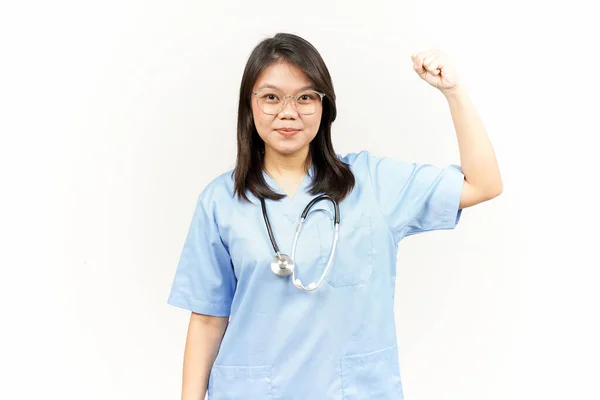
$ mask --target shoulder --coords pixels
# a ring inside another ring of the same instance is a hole
[[[358,152],[349,153],[343,156],[338,154],[338,158],[343,161],[352,166],[361,167],[367,167],[373,169],[390,167],[404,169],[412,169],[420,164],[415,162],[383,155],[375,154],[367,150],[362,150]],[[431,165],[429,164],[421,164],[424,165]]]
[[[355,167],[359,167],[364,164],[367,164],[372,155],[369,151],[365,150],[361,150],[357,152],[351,152],[344,155],[340,154],[337,154],[338,158],[341,161],[347,164],[354,169]]]
[[[356,185],[361,186],[368,185],[372,180],[372,165],[376,157],[372,155],[370,151],[366,150],[361,150],[356,152],[350,152],[343,155],[341,154],[337,154],[338,158],[349,167],[355,179]]]
[[[343,162],[349,165],[355,175],[367,177],[374,173],[381,168],[382,164],[384,166],[390,163],[396,163],[403,165],[406,163],[399,162],[388,157],[376,155],[367,150],[361,150],[357,152],[351,152],[344,155],[338,154],[338,158]]]
[[[352,169],[371,168],[382,162],[395,161],[388,157],[377,155],[367,150],[361,150],[357,152],[351,152],[344,155],[338,154],[337,155],[340,160],[345,163],[352,167]]]
[[[345,155],[338,155],[339,159],[349,165],[357,180],[367,180],[376,184],[383,183],[384,185],[394,181],[401,182],[405,180],[414,173],[417,164],[397,159],[387,156],[377,155],[367,150],[363,150],[356,152],[352,152]]]
[[[197,206],[201,206],[205,209],[214,211],[219,207],[226,206],[237,200],[234,194],[234,180],[233,176],[234,170],[232,169],[215,176],[211,179],[200,192],[197,202]]]

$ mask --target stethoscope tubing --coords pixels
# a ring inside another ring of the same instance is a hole
[[[336,250],[339,233],[340,214],[338,202],[327,194],[322,194],[311,200],[304,209],[301,215],[300,220],[297,226],[292,247],[292,252],[291,257],[292,263],[295,258],[296,247],[302,225],[306,218],[311,208],[318,202],[324,200],[328,200],[332,202],[334,206],[334,234],[332,246],[329,258],[325,269],[318,282],[309,284],[308,286],[304,286],[300,280],[295,278],[295,268],[292,268],[292,282],[297,288],[308,291],[316,290],[320,285],[325,277],[330,267]],[[261,197],[260,199],[263,216],[271,243],[277,258],[282,259],[282,255],[273,234],[272,228],[269,219],[264,198]]]

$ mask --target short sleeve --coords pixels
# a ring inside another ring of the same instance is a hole
[[[198,200],[175,274],[168,300],[169,304],[198,313],[214,316],[229,316],[236,285],[236,280],[230,256],[221,238],[212,207],[201,195]]]
[[[460,166],[452,165],[442,168],[427,164],[408,163],[384,157],[379,157],[366,153],[369,174],[374,190],[375,196],[392,231],[397,235],[397,239],[422,232],[455,228],[460,219],[462,211],[459,207],[464,181],[464,177]]]

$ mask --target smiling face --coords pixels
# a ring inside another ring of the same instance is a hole
[[[276,114],[271,115],[262,111],[258,104],[258,96],[252,95],[252,113],[255,126],[259,135],[265,143],[265,157],[272,153],[278,156],[307,156],[310,142],[315,138],[320,125],[322,113],[322,105],[320,99],[314,113],[309,115],[300,114],[294,105],[292,97],[288,98],[284,108]],[[307,89],[314,89],[310,80],[302,70],[294,64],[286,62],[278,62],[264,69],[256,81],[252,89],[253,92],[263,91],[267,90],[271,93],[279,92],[282,96],[293,96]],[[270,93],[264,101],[277,101]]]

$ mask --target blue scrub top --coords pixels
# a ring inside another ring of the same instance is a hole
[[[441,168],[425,164],[409,164],[363,151],[337,157],[350,165],[356,179],[356,187],[340,204],[339,240],[332,264],[325,279],[316,291],[306,292],[298,289],[291,283],[291,276],[283,278],[273,274],[269,266],[274,253],[264,221],[259,200],[250,194],[251,203],[240,201],[233,194],[232,170],[215,178],[200,194],[168,299],[169,304],[198,313],[216,316],[231,316],[209,379],[208,396],[210,400],[329,399],[403,399],[393,308],[398,244],[403,237],[426,231],[454,228],[460,219],[459,203],[464,179],[460,167],[453,165]],[[296,251],[296,276],[305,284],[318,281],[327,263],[333,236],[333,205],[326,200],[314,205],[302,229]],[[312,168],[306,175],[295,197],[279,201],[265,200],[275,239],[282,253],[290,254],[297,223],[304,208],[313,197],[308,192],[313,172]],[[265,179],[274,190],[282,192],[277,183],[265,173]]]

